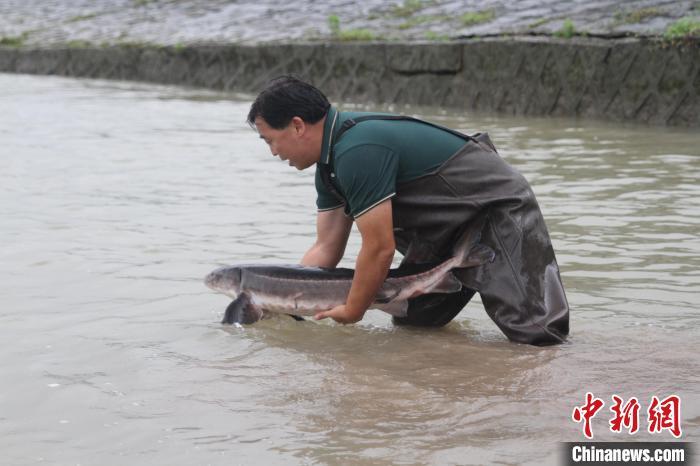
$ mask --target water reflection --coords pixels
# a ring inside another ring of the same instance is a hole
[[[431,462],[434,455],[447,449],[459,449],[468,444],[490,444],[492,434],[503,435],[509,427],[489,428],[489,420],[506,418],[514,406],[533,396],[532,374],[543,371],[561,349],[549,351],[496,341],[481,341],[468,325],[454,324],[438,331],[386,327],[374,324],[346,327],[289,322],[284,318],[262,321],[255,329],[227,329],[235,337],[249,337],[265,343],[260,347],[283,360],[284,372],[261,373],[256,400],[273,411],[294,412],[294,426],[286,433],[291,437],[289,443],[279,448],[285,451],[295,451],[298,457],[310,459],[326,464],[341,464],[351,458],[390,464],[394,461]],[[237,374],[248,369],[248,364],[238,359],[227,360],[219,368]],[[287,380],[285,391],[280,391],[276,378]]]

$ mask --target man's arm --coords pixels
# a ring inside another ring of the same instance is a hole
[[[316,320],[331,317],[337,322],[344,323],[352,323],[360,321],[376,296],[385,279],[392,262],[395,248],[395,244],[393,232],[392,209],[391,199],[387,199],[361,216],[356,221],[362,237],[362,245],[357,259],[355,273],[351,289],[345,304],[326,311],[319,312],[315,316]]]
[[[317,238],[315,244],[306,252],[301,261],[301,265],[310,266],[334,268],[339,263],[343,256],[352,225],[352,218],[348,217],[344,214],[343,207],[326,211],[318,212],[317,217]]]

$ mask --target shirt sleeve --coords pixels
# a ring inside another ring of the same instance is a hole
[[[350,214],[355,218],[360,216],[385,200],[394,196],[396,192],[396,183],[398,168],[398,155],[390,148],[377,144],[364,144],[349,148],[336,156],[335,163],[336,175],[341,188],[347,200]]]
[[[319,212],[321,211],[332,210],[340,207],[344,205],[344,203],[327,190],[322,180],[319,166],[317,164],[315,176],[315,185],[317,193],[316,205]]]

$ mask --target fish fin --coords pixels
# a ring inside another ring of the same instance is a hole
[[[475,244],[469,251],[462,261],[457,266],[457,268],[474,267],[489,262],[493,262],[495,257],[495,253],[493,249],[483,244]]]
[[[397,300],[379,306],[379,309],[393,316],[400,317],[405,317],[407,314],[408,304],[408,300]]]
[[[397,287],[391,285],[386,282],[378,292],[374,300],[375,303],[384,304],[389,303],[393,299],[399,294],[401,290]]]
[[[486,218],[484,217],[474,222],[474,224],[461,233],[455,243],[456,245],[453,252],[453,257],[458,258],[459,262],[453,267],[458,268],[465,268],[478,266],[488,262],[493,262],[496,253],[489,247],[480,243],[482,231],[485,227]]]
[[[430,288],[429,293],[452,293],[457,292],[461,290],[463,285],[452,273],[447,273],[443,278],[432,287]]]
[[[487,216],[482,216],[471,223],[466,229],[459,234],[454,242],[453,257],[458,258],[460,262],[454,266],[457,268],[471,267],[482,264],[474,260],[478,256],[472,256],[472,251],[476,252],[482,249],[475,249],[480,246],[482,232],[486,226]]]
[[[293,299],[295,304],[295,308],[299,307],[298,306],[297,299],[303,296],[303,292],[299,292],[292,296],[292,300]],[[303,321],[306,320],[302,317],[298,315],[290,314],[286,314],[289,316],[293,318],[294,320],[299,321]]]
[[[236,323],[243,324],[251,324],[260,320],[263,316],[263,311],[255,307],[251,300],[250,296],[244,292],[239,295],[237,299],[232,302],[226,309],[222,324],[232,324]]]

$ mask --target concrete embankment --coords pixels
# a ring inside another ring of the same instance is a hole
[[[432,105],[523,115],[578,116],[685,126],[700,126],[700,48],[696,42],[672,43],[660,40],[578,38],[574,39],[512,38],[502,39],[476,39],[445,43],[326,43],[253,45],[135,46],[22,48],[0,47],[0,71],[131,80],[205,87],[230,91],[255,92],[270,78],[285,73],[292,73],[308,79],[326,91],[330,98],[342,101]]]

